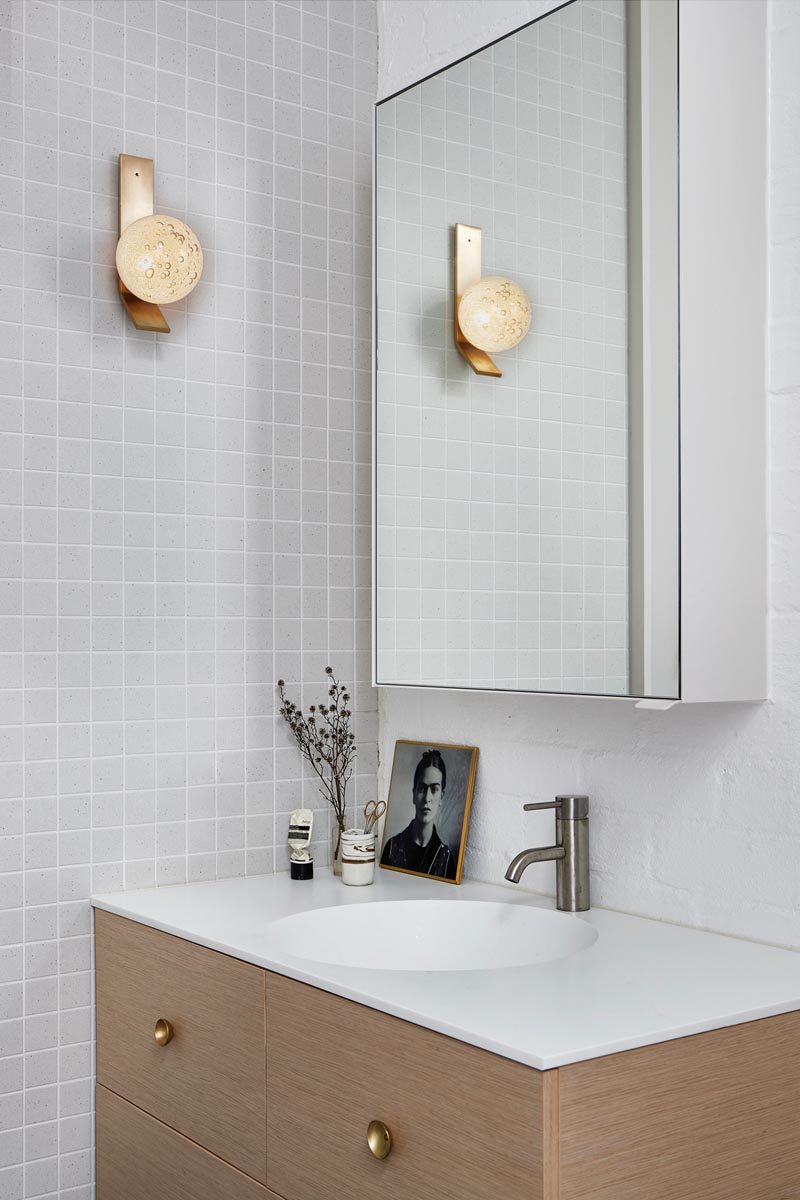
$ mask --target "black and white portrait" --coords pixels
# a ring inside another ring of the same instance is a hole
[[[384,840],[380,863],[382,867],[433,877],[456,883],[460,883],[477,762],[478,751],[476,747],[398,741],[396,745],[384,829]]]

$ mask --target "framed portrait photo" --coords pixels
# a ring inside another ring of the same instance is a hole
[[[457,884],[461,879],[478,757],[477,747],[398,740],[396,744],[384,826],[384,838],[380,860],[381,868],[434,878]]]

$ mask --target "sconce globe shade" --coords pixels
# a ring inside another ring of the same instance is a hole
[[[468,287],[462,295],[458,310],[458,319],[461,330],[467,341],[479,349],[491,354],[511,349],[519,344],[527,334],[531,323],[531,304],[526,294],[520,286],[511,280],[498,277],[486,277]]]
[[[120,278],[131,293],[141,299],[158,305],[176,302],[188,295],[199,282],[203,268],[202,249],[194,232],[179,219],[161,214],[144,216],[128,225],[120,237],[116,251],[116,264]]]

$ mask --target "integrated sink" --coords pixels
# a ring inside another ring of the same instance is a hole
[[[326,964],[357,969],[452,972],[522,967],[566,957],[589,948],[598,936],[594,927],[582,919],[528,905],[498,902],[470,901],[417,900],[356,903],[311,910],[276,921],[269,929],[270,948],[278,953]]]

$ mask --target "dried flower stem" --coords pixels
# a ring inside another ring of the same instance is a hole
[[[309,706],[307,715],[286,696],[284,680],[277,681],[281,702],[279,711],[289,726],[298,747],[318,777],[321,793],[332,806],[340,833],[345,827],[346,793],[356,755],[355,737],[350,727],[351,711],[347,706],[351,696],[338,681],[330,665],[324,670],[330,681],[327,704]]]

